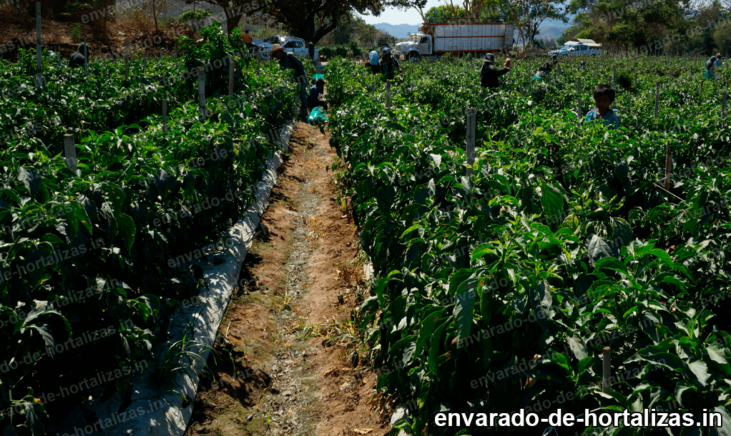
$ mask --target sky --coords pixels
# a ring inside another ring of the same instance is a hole
[[[362,16],[367,24],[371,24],[386,23],[394,25],[405,24],[415,25],[422,24],[422,20],[417,10],[412,8],[407,10],[401,10],[394,8],[388,8],[379,16],[366,15]],[[439,0],[429,0],[424,10],[425,12],[432,7],[444,4],[444,2]]]

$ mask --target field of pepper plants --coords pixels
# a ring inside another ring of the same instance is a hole
[[[395,428],[414,434],[674,434],[731,434],[731,334],[730,264],[731,130],[721,114],[723,91],[729,90],[729,71],[720,71],[721,80],[701,82],[704,60],[697,58],[602,58],[581,68],[578,59],[561,59],[548,81],[541,83],[531,79],[544,59],[518,60],[495,92],[479,87],[480,60],[462,60],[402,65],[405,73],[391,84],[391,107],[387,109],[384,83],[378,79],[375,93],[370,89],[374,78],[344,60],[330,62],[327,75],[329,99],[339,105],[330,115],[331,141],[343,160],[339,175],[362,231],[360,240],[376,271],[371,297],[363,302],[360,314],[364,340],[371,345],[380,394],[400,415]],[[445,428],[434,422],[437,413],[517,413],[522,408],[543,418],[558,410],[579,416],[588,410],[641,412],[646,409],[691,413],[698,423],[704,410],[721,414],[722,428],[651,428],[574,426],[553,428],[548,424],[519,428],[495,421],[490,431],[474,422]],[[593,87],[616,80],[616,108],[622,128],[612,131],[599,124],[580,122],[593,106]],[[476,154],[472,175],[467,177],[465,112],[476,108]],[[610,347],[611,377],[603,393],[603,348]],[[670,189],[664,189],[667,150],[672,158]],[[659,114],[654,118],[656,84],[659,80]]]
[[[253,187],[261,179],[263,162],[275,147],[268,134],[294,118],[294,84],[278,66],[264,63],[258,76],[256,63],[231,44],[224,31],[216,26],[203,30],[202,41],[181,40],[182,57],[131,61],[129,84],[124,81],[124,60],[90,63],[88,78],[82,68],[71,70],[44,54],[45,86],[34,83],[35,65],[0,63],[0,162],[0,357],[0,427],[5,435],[42,435],[92,392],[87,388],[51,402],[41,400],[42,395],[98,374],[124,374],[105,384],[101,396],[131,395],[129,376],[142,362],[153,362],[152,350],[164,337],[167,322],[182,300],[197,295],[200,271],[167,260],[216,240],[220,232],[236,222],[252,199]],[[202,119],[198,101],[197,77],[184,74],[198,67],[206,67],[207,116]],[[75,135],[78,170],[68,168],[64,156],[63,134]],[[228,99],[228,59],[235,61],[235,92],[233,100]],[[163,132],[161,114],[162,100],[169,100],[168,131]]]

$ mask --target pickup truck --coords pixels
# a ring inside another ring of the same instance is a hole
[[[604,52],[600,49],[591,48],[587,45],[583,44],[568,44],[560,49],[549,52],[549,56],[557,55],[559,57],[567,55],[600,55]]]
[[[280,44],[283,48],[285,52],[293,53],[301,59],[308,57],[309,55],[308,49],[304,40],[300,38],[285,36],[275,35],[260,41],[251,42],[261,54],[262,59],[268,60],[271,56],[271,47],[275,44]]]

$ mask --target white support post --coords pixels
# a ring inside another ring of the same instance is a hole
[[[198,67],[198,83],[199,103],[201,114],[201,120],[205,120],[207,118],[206,107],[205,84],[205,71],[203,67]]]
[[[476,127],[476,110],[473,108],[469,108],[466,113],[467,134],[466,141],[466,161],[468,166],[467,171],[467,177],[471,177],[473,173],[472,165],[474,164],[475,158],[475,149]]]
[[[162,108],[163,128],[163,133],[167,133],[168,131],[168,101],[166,98],[162,103]]]
[[[70,169],[75,172],[77,168],[76,154],[73,135],[67,133],[64,137],[64,146],[66,165]]]

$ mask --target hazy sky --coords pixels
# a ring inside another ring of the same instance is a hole
[[[415,9],[401,10],[394,8],[387,8],[379,17],[368,15],[362,16],[366,23],[370,24],[385,23],[396,25],[401,24],[411,24],[409,25],[423,24],[419,13]],[[444,4],[444,1],[434,0],[429,0],[424,10],[425,12],[432,7]]]

